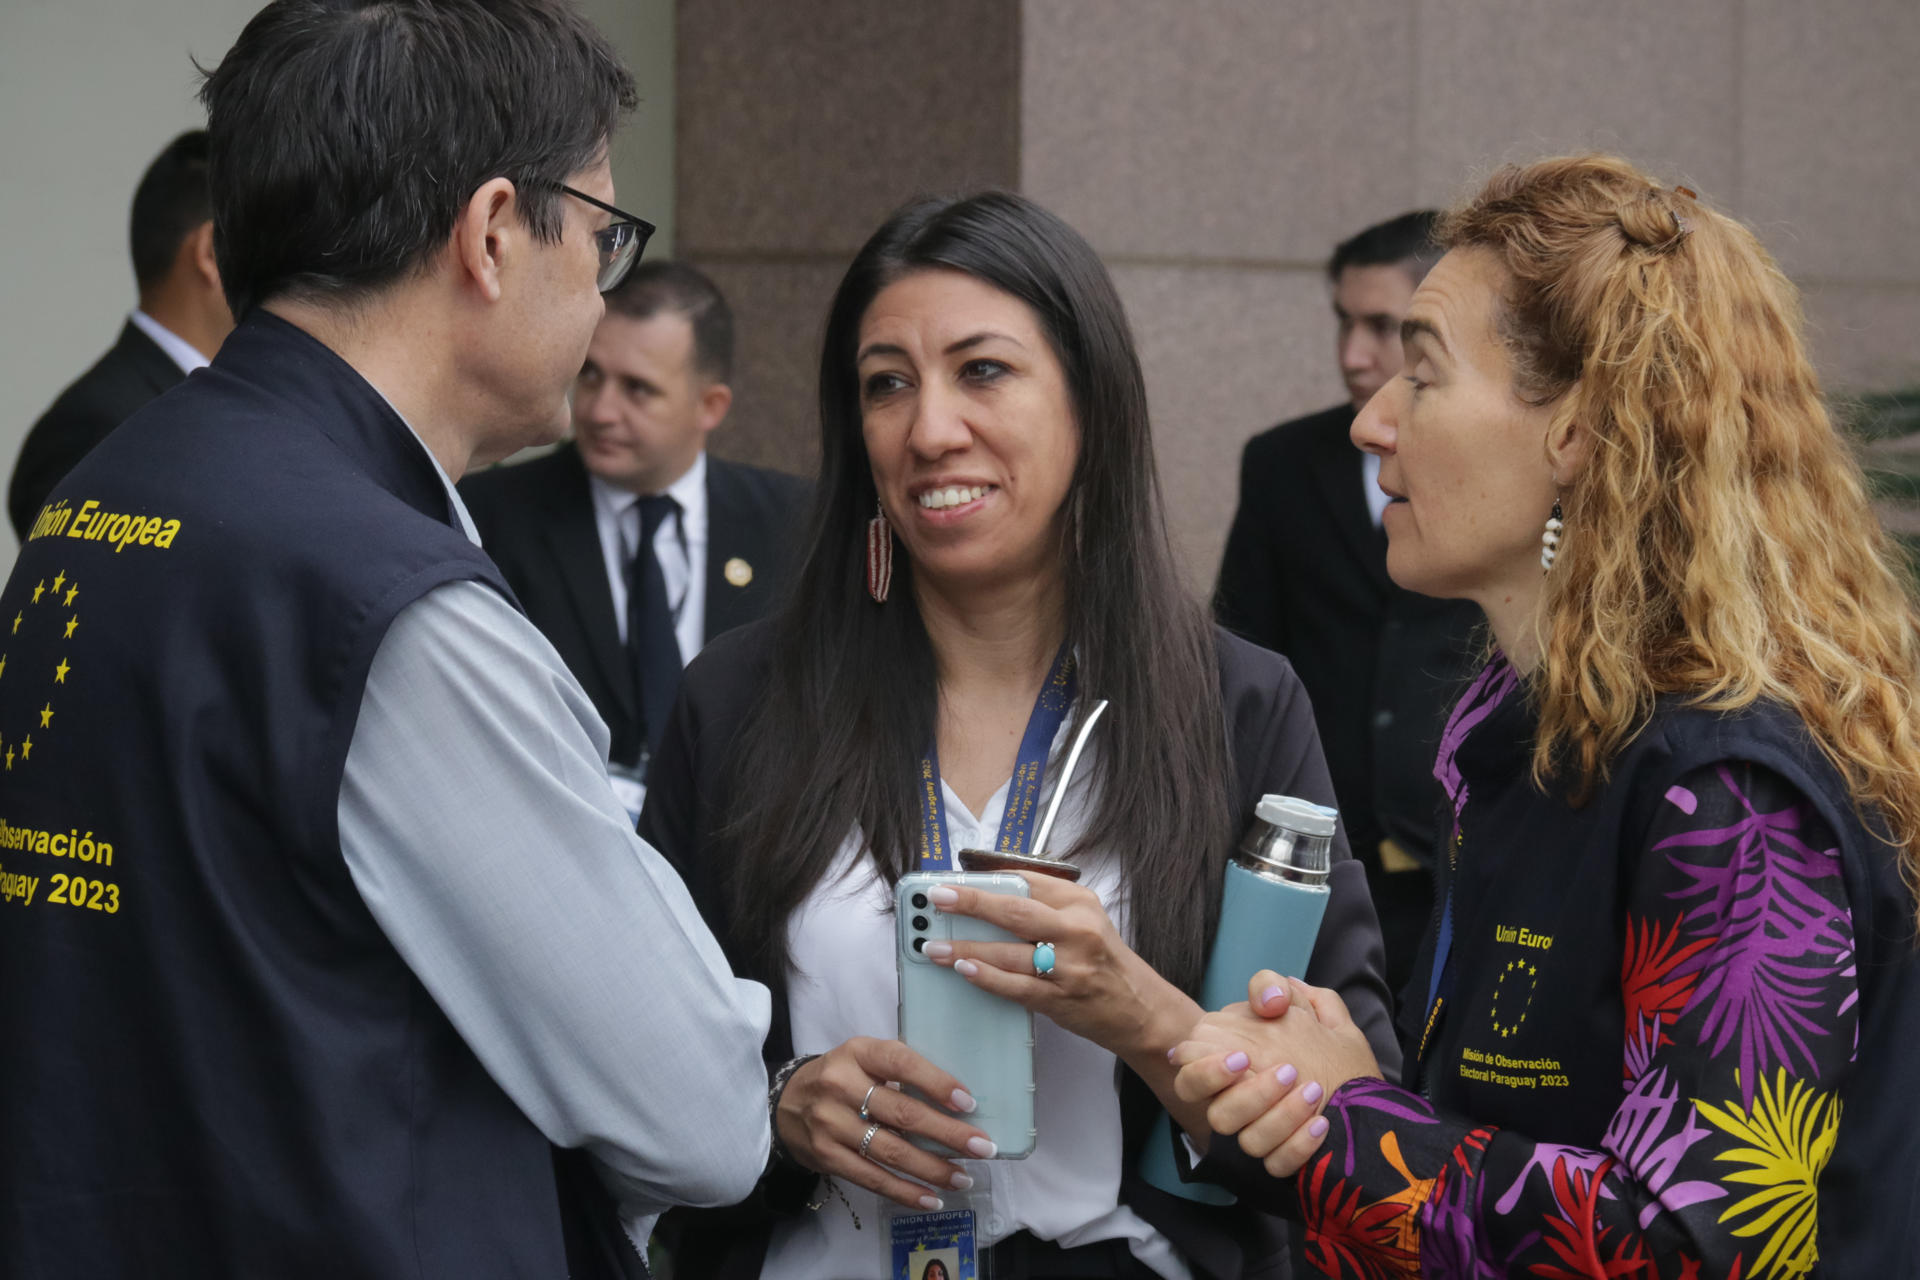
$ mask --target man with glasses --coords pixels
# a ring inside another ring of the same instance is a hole
[[[737,980],[671,868],[638,838],[606,779],[607,729],[477,543],[452,479],[565,429],[568,395],[611,288],[640,252],[646,224],[615,209],[606,146],[635,89],[606,43],[562,0],[276,0],[254,18],[205,83],[219,268],[238,325],[209,368],[136,415],[58,485],[5,590],[0,691],[0,1041],[0,1275],[601,1277],[644,1272],[638,1249],[661,1209],[743,1199],[766,1163],[765,988]]]
[[[706,443],[732,404],[733,321],[728,303],[708,276],[682,262],[648,262],[606,294],[607,307],[575,383],[572,401],[573,441],[538,459],[469,477],[460,487],[486,547],[532,619],[568,663],[610,729],[611,780],[636,820],[643,801],[646,763],[657,746],[684,667],[711,637],[763,615],[784,589],[809,487],[796,477],[708,456]]]

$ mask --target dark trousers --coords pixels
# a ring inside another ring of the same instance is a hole
[[[1116,1280],[1160,1280],[1157,1273],[1135,1259],[1123,1240],[1108,1240],[1071,1248],[1065,1248],[1020,1231],[988,1249],[991,1280],[1075,1280],[1098,1277]]]

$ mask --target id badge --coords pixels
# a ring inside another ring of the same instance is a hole
[[[991,1280],[988,1257],[978,1248],[975,1208],[971,1201],[949,1202],[950,1207],[932,1212],[912,1212],[897,1208],[888,1219],[887,1244],[889,1259],[888,1280]]]

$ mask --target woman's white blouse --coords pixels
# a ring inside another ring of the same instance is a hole
[[[980,1211],[977,1226],[981,1248],[1022,1229],[1066,1248],[1121,1237],[1137,1259],[1169,1280],[1190,1280],[1190,1272],[1167,1238],[1118,1201],[1122,1167],[1119,1099],[1115,1055],[1035,1015],[1036,1149],[1024,1160],[964,1161]],[[855,1036],[897,1037],[896,946],[891,897],[855,831],[841,846],[833,869],[788,921],[792,966],[788,998],[795,1054],[822,1053]],[[851,1209],[836,1195],[815,1191],[823,1207],[776,1223],[762,1277],[818,1276],[846,1280],[884,1280],[889,1270],[887,1224],[877,1195],[835,1178]],[[1008,787],[1004,783],[976,819],[942,782],[951,848],[992,848],[1004,810]],[[1084,830],[1095,771],[1092,745],[1080,762],[1050,843],[1056,850],[1068,850]],[[1097,853],[1075,859],[1083,868],[1082,884],[1097,893],[1122,936],[1131,938],[1117,865]],[[1052,756],[1056,767],[1071,720],[1058,731]],[[962,1193],[943,1192],[949,1207],[955,1207]]]

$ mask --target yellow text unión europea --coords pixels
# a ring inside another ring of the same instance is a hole
[[[68,499],[63,498],[42,508],[27,538],[28,542],[42,537],[61,536],[114,543],[116,553],[131,545],[152,546],[161,549],[169,548],[182,527],[179,519],[165,517],[109,512],[101,509],[98,500],[88,499],[76,510],[70,507]]]

